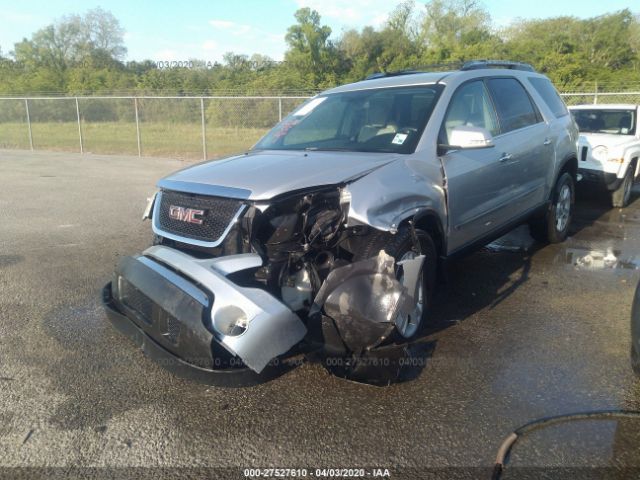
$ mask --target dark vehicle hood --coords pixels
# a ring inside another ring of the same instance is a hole
[[[360,177],[401,157],[403,155],[392,153],[334,152],[320,151],[254,151],[220,160],[210,161],[195,165],[171,174],[158,182],[158,187],[175,190],[255,200],[266,200],[288,192],[318,186],[333,185],[349,181]]]

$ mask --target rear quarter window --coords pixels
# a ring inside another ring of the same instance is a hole
[[[557,118],[568,115],[568,111],[564,103],[554,87],[548,79],[536,77],[529,77],[528,80],[552,112],[555,117]]]

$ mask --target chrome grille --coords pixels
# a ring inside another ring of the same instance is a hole
[[[197,195],[167,190],[163,190],[160,196],[159,214],[156,225],[163,231],[181,237],[206,242],[217,242],[222,240],[225,233],[241,210],[243,205],[241,200],[217,197]],[[172,206],[201,210],[204,212],[197,217],[202,220],[201,225],[171,218],[169,213]]]

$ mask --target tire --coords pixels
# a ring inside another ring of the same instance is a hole
[[[633,186],[633,167],[630,165],[627,169],[624,177],[622,182],[619,187],[615,191],[611,192],[611,198],[612,206],[618,208],[623,208],[627,206],[629,202],[631,195],[631,190]]]
[[[552,197],[552,202],[545,215],[541,218],[534,219],[529,222],[530,232],[533,238],[542,243],[561,243],[566,239],[570,227],[575,195],[575,189],[573,177],[568,173],[564,172],[558,179],[555,186]]]
[[[395,337],[400,340],[407,340],[415,338],[422,330],[427,322],[427,313],[431,304],[436,282],[438,256],[434,241],[428,233],[416,228],[416,235],[420,243],[421,252],[425,257],[422,270],[422,280],[423,284],[422,297],[422,307],[418,318],[409,316],[409,321],[403,322],[406,328],[400,329],[396,322]],[[366,242],[354,256],[353,262],[377,256],[381,250],[394,257],[397,261],[408,258],[417,253],[413,241],[410,228],[402,227],[395,235],[385,232],[374,232],[368,237]],[[401,269],[397,268],[396,273],[400,280],[402,276]]]

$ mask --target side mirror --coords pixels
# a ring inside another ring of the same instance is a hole
[[[442,145],[440,146],[448,150],[453,149],[470,149],[489,148],[494,146],[492,136],[490,132],[483,128],[470,126],[459,126],[452,129],[449,135],[449,145]]]

